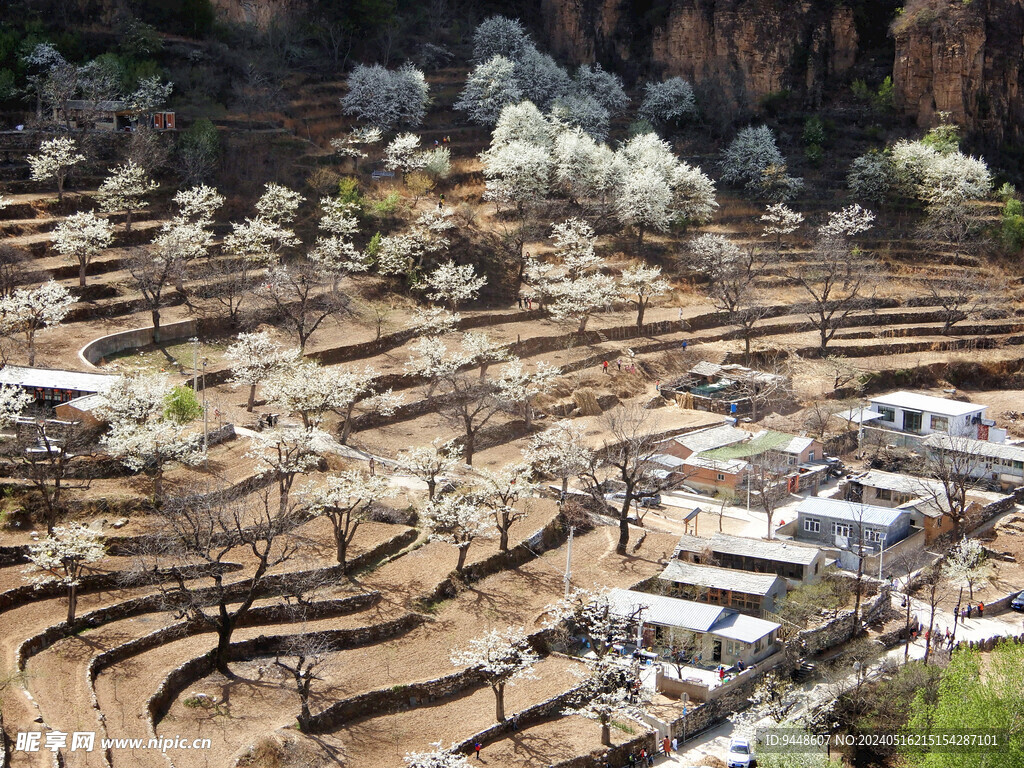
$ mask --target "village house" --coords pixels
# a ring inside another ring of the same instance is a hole
[[[898,391],[870,399],[867,409],[861,412],[859,422],[867,438],[878,440],[885,444],[906,446],[915,449],[919,447],[920,438],[936,433],[1000,443],[1005,440],[1006,430],[994,428],[995,422],[984,417],[987,406],[969,403],[905,391]]]
[[[809,497],[797,506],[797,518],[794,536],[797,540],[824,545],[856,553],[862,550],[872,553],[891,546],[911,535],[910,514],[906,509],[881,507],[852,501],[815,497]]]
[[[952,518],[943,511],[948,508],[943,485],[937,481],[896,473],[871,470],[846,479],[840,486],[840,492],[845,499],[874,506],[906,509],[910,514],[911,533],[921,530],[925,531],[925,544],[930,543],[943,534],[952,531],[954,527]]]
[[[753,616],[761,616],[763,612],[776,612],[787,590],[785,581],[773,573],[758,573],[693,563],[673,558],[658,577],[662,591],[669,596],[726,607],[730,607]]]
[[[788,585],[792,587],[815,581],[820,575],[827,564],[826,554],[819,548],[793,541],[754,539],[717,532],[709,538],[682,535],[673,554],[674,559],[696,563],[711,563],[722,568],[776,575],[786,580]]]
[[[58,122],[65,119],[73,128],[97,130],[111,132],[128,130],[135,124],[141,123],[157,131],[176,130],[176,114],[172,111],[158,111],[146,114],[139,114],[130,110],[125,102],[117,100],[68,100],[62,109],[55,105],[53,109],[53,119]]]
[[[106,391],[118,377],[111,375],[76,371],[7,365],[0,370],[0,385],[15,386],[24,390],[35,398],[37,406],[47,408],[54,408],[61,404],[83,397]]]
[[[730,424],[722,424],[697,430],[673,437],[659,443],[659,449],[661,453],[677,457],[681,459],[686,459],[695,454],[742,442],[750,438],[750,433]]]
[[[943,454],[954,454],[960,458],[952,459],[951,466],[981,482],[1005,490],[1019,487],[1024,484],[1024,446],[959,437],[942,434],[933,434],[921,441],[926,456],[941,463]]]
[[[609,601],[612,611],[622,616],[640,616],[637,632],[644,647],[669,649],[673,646],[686,647],[688,654],[698,664],[733,666],[740,661],[747,666],[757,663],[776,652],[780,646],[778,636],[781,624],[747,615],[733,609],[669,597],[622,589],[613,589],[609,594]]]

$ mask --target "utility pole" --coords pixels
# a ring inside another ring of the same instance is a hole
[[[193,376],[192,387],[195,392],[198,382],[198,353],[199,341],[198,337],[193,337],[189,340],[193,346]]]
[[[883,557],[885,545],[886,535],[881,533],[879,555],[879,580],[881,581],[883,578]]]
[[[204,460],[206,468],[208,469],[208,420],[207,397],[205,382],[205,374],[208,361],[205,357],[202,362],[203,369],[202,380],[202,393],[203,397],[202,404],[203,409],[204,431],[203,436]]]
[[[575,526],[570,526],[569,534],[567,544],[567,554],[566,567],[564,577],[564,596],[567,600],[569,596],[569,590],[571,574],[571,564],[572,548]]]

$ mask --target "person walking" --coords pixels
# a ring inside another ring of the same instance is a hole
[[[621,358],[617,358],[616,362],[617,368],[620,372],[622,368],[622,362]]]
[[[605,374],[608,374],[608,370],[609,364],[607,360],[604,360],[602,364],[602,369]]]
[[[369,472],[371,476],[375,476],[375,470],[376,466],[375,464],[375,460],[372,456],[369,460]]]
[[[973,606],[969,604],[966,608],[967,614],[966,618],[970,619],[972,618]]]
[[[523,308],[523,300],[521,295],[517,295],[517,304],[519,309],[522,310]]]
[[[980,602],[979,601],[978,608],[978,614],[979,618],[983,618],[984,604]]]
[[[662,742],[663,751],[666,757],[670,757],[672,751],[671,746],[671,742],[668,736],[665,736]]]
[[[476,742],[474,746],[475,755],[478,760],[481,760],[480,753],[482,748],[482,744],[480,742]]]

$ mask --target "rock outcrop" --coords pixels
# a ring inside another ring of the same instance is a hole
[[[913,12],[909,11],[894,25],[896,51],[893,75],[897,108],[925,128],[937,123],[936,112],[948,112],[952,120],[991,145],[1024,139],[1024,99],[1021,92],[1022,58],[1024,54],[1024,0],[975,0],[971,3],[951,2],[923,7]]]
[[[637,76],[682,76],[699,85],[716,89],[740,109],[755,107],[764,96],[786,90],[801,91],[815,101],[829,81],[848,72],[857,59],[858,37],[852,10],[847,6],[787,0],[674,0],[643,12],[650,5],[636,0],[541,0],[552,49],[578,63],[598,60],[625,74]]]

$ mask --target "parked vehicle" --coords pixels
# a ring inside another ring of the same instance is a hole
[[[749,740],[737,738],[731,740],[727,757],[727,764],[728,768],[754,768],[756,765],[756,761],[752,746]]]
[[[1018,594],[1011,600],[1009,605],[1012,610],[1024,612],[1024,590]]]
[[[661,496],[659,492],[655,491],[638,491],[634,493],[633,499],[635,503],[644,508],[661,507]],[[620,506],[626,497],[625,492],[615,492],[617,493],[606,494],[605,499],[612,506]]]

